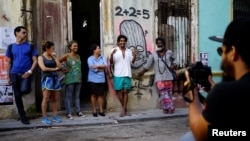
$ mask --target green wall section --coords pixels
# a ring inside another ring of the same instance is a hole
[[[221,43],[215,42],[208,39],[209,36],[217,35],[218,36],[223,36],[225,30],[227,26],[231,20],[231,0],[199,0],[199,49],[199,53],[208,53],[208,65],[212,67],[212,71],[215,72],[221,72],[220,66],[221,62],[221,59],[216,50],[218,48],[217,47],[221,46]],[[213,75],[216,82],[220,81],[221,77],[217,75]]]

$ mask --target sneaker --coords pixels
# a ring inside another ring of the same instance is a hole
[[[42,119],[42,123],[44,123],[46,125],[52,125],[52,124],[51,120],[47,117],[45,117]]]
[[[53,121],[57,122],[58,123],[62,122],[61,118],[57,116],[53,116]]]
[[[84,119],[85,115],[81,112],[79,112],[75,114],[78,115],[76,116],[83,117]]]
[[[73,120],[73,116],[70,114],[66,115],[67,118]]]

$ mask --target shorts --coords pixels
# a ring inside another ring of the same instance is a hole
[[[90,90],[90,94],[101,96],[103,96],[104,95],[106,91],[105,90],[105,83],[98,83],[88,82],[89,90]]]
[[[117,90],[124,90],[122,89],[130,90],[131,88],[131,78],[129,77],[115,77],[115,75],[113,79],[114,89]]]
[[[46,89],[49,90],[55,90],[53,91],[59,90],[61,89],[61,85],[58,77],[56,76],[51,77],[53,76],[45,76],[43,77],[42,78],[41,82],[42,86],[42,90]]]

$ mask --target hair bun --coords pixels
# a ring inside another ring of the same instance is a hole
[[[48,42],[46,40],[42,40],[42,46],[43,46]]]

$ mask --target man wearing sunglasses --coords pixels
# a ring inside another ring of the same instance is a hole
[[[27,42],[26,43],[26,38],[27,32],[25,27],[23,26],[19,26],[14,29],[14,34],[16,38],[16,42],[8,46],[8,48],[6,52],[7,62],[8,62],[7,67],[7,73],[8,83],[13,86],[12,87],[14,92],[15,99],[15,103],[20,117],[21,122],[24,124],[28,124],[30,123],[27,117],[26,116],[22,99],[23,94],[27,94],[30,93],[31,89],[31,79],[32,73],[35,68],[37,65],[37,56],[38,54],[34,46]]]
[[[222,60],[221,67],[223,73],[234,78],[234,81],[223,81],[215,85],[209,94],[205,102],[204,107],[202,107],[198,98],[198,87],[195,86],[186,93],[192,100],[189,104],[189,125],[192,132],[185,135],[181,138],[181,141],[188,140],[188,141],[193,140],[201,141],[212,140],[221,140],[231,138],[242,141],[247,139],[249,135],[249,128],[248,124],[250,117],[247,112],[249,109],[249,101],[248,97],[250,93],[250,42],[250,17],[243,17],[245,18],[240,18],[233,21],[229,24],[226,30],[223,38],[214,37],[209,39],[222,43],[222,47],[217,50],[220,55]]]

